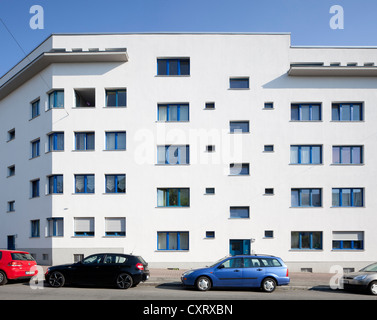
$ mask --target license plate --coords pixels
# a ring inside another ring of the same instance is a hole
[[[36,273],[33,271],[26,271],[25,274],[28,275]]]
[[[348,284],[349,282],[349,280],[343,280],[343,282],[342,280],[343,284]]]

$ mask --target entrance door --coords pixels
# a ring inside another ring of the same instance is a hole
[[[10,250],[15,250],[15,236],[13,235],[8,235],[7,238],[7,249]]]
[[[250,254],[250,239],[238,240],[233,240],[231,239],[229,243],[230,243],[229,253],[232,255],[246,255]]]

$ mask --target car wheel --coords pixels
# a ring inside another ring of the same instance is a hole
[[[370,294],[377,295],[377,281],[373,281],[369,284],[368,289]]]
[[[5,285],[7,283],[7,279],[6,274],[2,271],[0,271],[0,285]]]
[[[62,273],[58,271],[53,271],[48,279],[48,281],[49,285],[56,288],[64,286],[65,282],[65,278],[63,274]]]
[[[262,282],[261,287],[264,292],[268,292],[269,293],[273,292],[276,288],[276,281],[272,278],[265,278]]]
[[[211,289],[212,283],[211,285],[211,281],[208,277],[204,276],[202,276],[198,278],[196,282],[196,288],[200,291],[207,291]]]
[[[133,281],[132,277],[128,274],[127,273],[123,273],[119,275],[118,276],[116,280],[116,284],[118,288],[123,289],[127,289],[133,286]]]

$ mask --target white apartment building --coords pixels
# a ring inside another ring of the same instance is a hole
[[[0,79],[0,247],[28,250],[41,265],[69,263],[96,252],[121,252],[140,255],[153,267],[173,267],[188,268],[208,264],[228,254],[261,253],[280,256],[292,271],[308,270],[327,273],[334,264],[347,269],[357,269],[377,259],[377,165],[377,48],[291,47],[289,34],[53,34]]]

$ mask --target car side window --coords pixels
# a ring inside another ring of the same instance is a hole
[[[103,255],[93,255],[88,257],[83,260],[82,259],[82,264],[89,265],[95,264],[99,264],[103,258]]]
[[[234,258],[226,261],[221,265],[223,269],[224,268],[241,268],[243,267],[243,263],[242,258]]]
[[[107,255],[105,259],[104,258],[104,263],[107,264],[121,264],[125,262],[126,262],[127,258],[123,256],[112,254],[114,255]]]
[[[282,266],[280,262],[277,259],[273,258],[263,258],[265,259],[261,259],[263,263],[264,266],[267,267],[280,267]]]
[[[260,267],[261,265],[261,263],[259,259],[257,258],[244,258],[244,267],[247,268]]]

